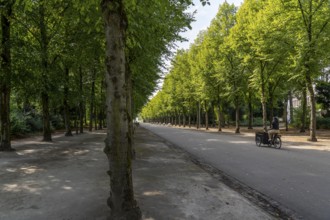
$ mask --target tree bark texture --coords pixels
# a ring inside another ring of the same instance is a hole
[[[127,59],[126,61],[125,78],[127,86],[126,87],[127,96],[126,97],[127,113],[128,121],[127,119],[128,133],[128,143],[131,150],[130,151],[130,157],[133,159],[135,159],[135,155],[136,155],[134,147],[134,142],[133,135],[134,131],[132,106],[133,100],[133,90],[132,75]]]
[[[191,127],[191,115],[189,113],[188,120],[188,125],[190,129]]]
[[[307,86],[310,96],[311,108],[310,126],[310,136],[308,140],[311,141],[315,142],[317,141],[316,134],[316,104],[315,95],[311,78],[309,75],[306,76]]]
[[[208,130],[209,130],[209,122],[208,124],[209,120],[209,118],[208,109],[209,111],[207,103],[205,101],[205,129]]]
[[[72,134],[71,125],[70,110],[69,103],[68,98],[69,100],[69,90],[68,86],[69,80],[69,68],[66,67],[65,69],[65,73],[64,78],[65,76],[64,93],[64,97],[63,101],[64,109],[65,127],[66,129],[65,136],[73,136]]]
[[[260,61],[260,68],[261,86],[261,102],[262,106],[263,124],[263,128],[264,132],[267,132],[267,111],[266,98],[267,100],[266,93],[266,82],[264,74],[265,74],[265,63],[264,65],[262,61]]]
[[[48,63],[48,42],[47,31],[45,23],[45,14],[44,1],[40,1],[39,4],[40,25],[39,23],[41,42],[40,40],[41,48],[41,58],[42,74],[41,78],[42,83],[41,100],[42,104],[43,122],[43,141],[52,141],[51,132],[50,120],[49,105],[49,97],[48,93],[49,89],[49,83],[48,76],[49,72]]]
[[[11,24],[10,22],[10,18],[12,14],[12,9],[13,1],[8,1],[5,6],[1,14],[1,32],[2,36],[1,43],[1,67],[0,88],[1,92],[0,99],[0,119],[1,125],[0,123],[1,134],[0,151],[11,151],[15,150],[11,147],[11,139],[10,128],[11,130],[10,121],[10,103],[11,81],[11,56],[10,33],[10,28]]]
[[[95,112],[95,80],[96,74],[95,69],[92,76],[92,78],[91,93],[90,108],[89,127],[89,131],[92,131],[93,129],[93,122],[94,118],[96,121],[96,116],[94,110]]]
[[[290,130],[288,128],[288,96],[287,96],[284,101],[284,114],[283,116],[285,124],[286,131]]]
[[[312,65],[315,61],[312,56],[315,52],[313,34],[313,16],[312,11],[313,5],[311,0],[309,3],[309,10],[307,26],[308,48],[305,65],[305,78],[310,97],[311,108],[310,125],[310,138],[307,140],[315,142],[317,141],[316,134],[316,105],[315,94],[313,86],[312,71]]]
[[[222,131],[221,124],[221,107],[220,92],[220,85],[218,85],[218,92],[217,103],[218,119],[218,131]]]
[[[289,113],[290,117],[288,118],[290,118],[290,122],[288,123],[292,124],[294,122],[293,109],[293,102],[292,91],[289,91]]]
[[[306,125],[306,121],[307,107],[307,93],[306,88],[303,88],[302,101],[302,110],[301,121],[301,125],[300,132],[305,132]]]
[[[83,91],[83,74],[82,69],[83,68],[79,67],[79,89],[81,97],[80,96],[79,105],[79,127],[80,133],[83,133],[84,121],[84,110],[83,95],[82,97]]]
[[[274,101],[273,96],[270,92],[269,97],[269,119],[270,125],[272,121],[274,116]]]
[[[240,118],[239,109],[239,102],[237,97],[236,99],[235,103],[236,102],[235,106],[236,110],[235,116],[236,126],[235,133],[240,133],[240,127],[239,116]]]
[[[248,129],[253,129],[252,122],[253,124],[253,112],[252,101],[252,97],[251,97],[252,95],[250,91],[249,90],[248,99]]]
[[[197,129],[199,129],[201,125],[201,118],[200,113],[201,115],[201,111],[200,100],[198,103],[197,118],[196,117],[197,122],[197,126],[196,124]]]
[[[102,0],[101,5],[105,25],[106,43],[106,95],[107,117],[107,137],[105,141],[105,146],[104,151],[108,158],[109,164],[109,169],[108,173],[110,177],[110,196],[108,200],[108,204],[111,210],[111,219],[122,219],[129,220],[141,219],[141,212],[134,198],[132,175],[132,169],[131,148],[129,138],[129,131],[128,124],[129,116],[127,113],[127,83],[125,79],[126,58],[125,57],[125,34],[127,26],[127,21],[124,8],[123,1],[119,0]]]

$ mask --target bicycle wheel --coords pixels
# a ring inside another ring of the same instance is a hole
[[[281,138],[277,136],[274,138],[274,147],[280,149],[282,144],[281,142]]]
[[[256,140],[256,144],[259,148],[261,145],[261,143],[262,141],[260,136],[257,136],[255,140]]]

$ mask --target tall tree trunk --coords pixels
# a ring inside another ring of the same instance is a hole
[[[269,115],[270,113],[269,118],[269,122],[271,123],[273,119],[274,115],[274,105],[273,100],[274,102],[273,96],[274,95],[270,94],[269,103]]]
[[[218,117],[218,131],[222,131],[221,124],[221,102],[219,92],[220,94],[220,86],[219,84],[218,89],[217,105]]]
[[[127,92],[126,88],[127,84],[125,74],[126,61],[125,54],[125,34],[127,26],[127,21],[122,0],[102,0],[101,6],[105,24],[106,42],[106,84],[107,88],[106,92],[107,120],[107,137],[105,141],[105,146],[104,151],[108,158],[109,164],[109,169],[108,173],[110,177],[110,196],[108,200],[108,204],[111,209],[111,219],[130,219],[134,220],[141,219],[141,212],[134,198],[132,174],[131,148],[128,136],[129,131],[128,124],[129,117],[127,113]]]
[[[262,105],[263,121],[263,129],[266,133],[267,129],[267,118],[266,103],[264,96],[262,99]]]
[[[84,123],[84,112],[83,95],[83,74],[81,66],[79,68],[79,90],[80,94],[79,107],[79,127],[80,133],[83,133]]]
[[[253,124],[253,115],[252,100],[252,95],[250,90],[248,96],[248,129],[253,129],[252,122]]]
[[[65,70],[65,76],[64,93],[64,102],[63,100],[64,109],[65,127],[66,129],[65,136],[74,136],[72,135],[71,126],[70,109],[68,101],[69,95],[69,90],[68,86],[69,80],[69,68],[66,67]]]
[[[260,60],[260,67],[261,85],[261,102],[262,106],[263,124],[263,128],[264,132],[267,132],[267,112],[266,107],[267,109],[266,102],[266,89],[264,71],[265,65]]]
[[[292,92],[290,89],[289,94],[289,112],[290,114],[289,113],[290,122],[289,122],[291,125],[294,121],[293,112],[293,99]]]
[[[96,117],[95,112],[95,81],[96,73],[94,69],[93,72],[92,79],[91,92],[90,109],[90,115],[89,120],[90,118],[89,125],[89,131],[92,131],[93,129],[93,121]]]
[[[0,151],[11,151],[15,150],[11,147],[10,118],[10,103],[11,81],[11,56],[10,33],[10,29],[11,25],[10,18],[12,14],[12,8],[14,1],[8,1],[4,7],[1,12],[1,32],[2,36],[1,43],[1,55],[0,64],[1,62],[0,88],[1,92],[0,97],[0,126],[1,132],[0,141]]]
[[[236,126],[235,133],[240,133],[240,124],[239,119],[240,121],[239,108],[239,101],[237,97],[235,103],[236,112],[235,116]]]
[[[307,107],[307,93],[306,88],[303,88],[302,101],[302,110],[301,121],[301,125],[300,132],[305,132],[306,125],[306,121]]]
[[[307,87],[309,91],[310,96],[311,108],[310,126],[310,138],[307,140],[315,142],[317,141],[316,134],[316,104],[315,95],[311,78],[308,74],[306,77],[307,85]]]
[[[94,120],[94,127],[95,131],[98,130],[98,118],[99,114],[98,116],[98,111],[96,103],[93,105],[95,106],[94,109],[94,117],[95,115]]]
[[[207,104],[205,101],[205,126],[206,130],[209,130],[209,124],[208,121],[209,123],[209,119],[208,110]]]
[[[103,94],[103,90],[104,82],[102,79],[101,82],[100,89],[101,87],[100,95],[101,99],[98,119],[99,119],[98,121],[99,127],[98,127],[101,131],[103,128],[103,113],[104,115],[103,111],[104,111],[103,105],[104,101],[103,96],[104,98]]]
[[[198,101],[198,105],[197,116],[196,121],[197,119],[197,126],[196,124],[197,129],[199,129],[201,124],[201,116],[200,118],[201,110],[200,101]]]
[[[41,38],[40,44],[41,42],[41,53],[42,75],[42,87],[41,98],[42,102],[43,124],[43,141],[52,141],[51,132],[50,120],[49,105],[49,97],[48,93],[49,89],[49,83],[48,76],[49,72],[48,61],[48,42],[47,31],[45,23],[45,14],[44,1],[40,1],[39,4],[40,26],[39,25]]]
[[[288,128],[288,96],[287,96],[284,101],[285,102],[284,105],[284,114],[283,116],[285,124],[286,131],[290,130]]]
[[[308,48],[305,65],[305,77],[307,88],[309,92],[310,98],[311,107],[310,126],[310,136],[308,140],[309,141],[317,142],[316,133],[316,103],[312,77],[312,67],[314,62],[315,64],[316,60],[312,57],[315,52],[315,42],[312,42],[316,40],[317,39],[313,39],[313,25],[312,27],[313,19],[313,14],[312,12],[313,4],[311,0],[309,3],[309,11],[307,24]]]
[[[50,121],[49,104],[49,98],[48,93],[44,92],[43,91],[41,95],[42,103],[43,127],[43,141],[52,141],[51,132]]]
[[[191,115],[189,113],[188,118],[188,125],[190,129],[191,127]]]
[[[76,107],[75,110],[74,125],[76,131],[76,135],[80,134],[79,133],[78,120],[79,112],[79,108]]]

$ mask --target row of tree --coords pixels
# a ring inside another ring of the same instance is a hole
[[[86,113],[89,113],[90,130],[94,127],[92,123],[97,115],[104,115],[104,108],[102,92],[102,78],[104,67],[102,60],[104,56],[104,37],[102,23],[99,15],[100,11],[98,7],[84,6],[78,2],[58,1],[26,1],[10,0],[1,2],[1,72],[0,84],[1,92],[1,103],[0,107],[1,115],[1,150],[12,150],[10,142],[11,138],[11,122],[12,114],[10,109],[16,109],[27,115],[33,112],[42,115],[43,141],[51,141],[52,122],[51,118],[55,115],[62,115],[65,119],[66,135],[72,135],[70,122],[73,115],[80,121],[80,132],[83,132],[83,125],[86,120]]]
[[[141,115],[144,119],[164,122],[172,117],[190,123],[190,117],[196,114],[195,121],[200,124],[200,110],[204,111],[206,127],[208,121],[208,114],[215,112],[218,121],[219,131],[221,130],[221,119],[228,106],[234,106],[236,118],[236,134],[240,129],[240,108],[245,107],[251,125],[253,110],[257,100],[262,109],[263,127],[267,131],[267,121],[274,116],[274,108],[278,107],[278,103],[283,103],[282,109],[286,110],[286,104],[294,92],[301,94],[303,111],[301,119],[304,129],[306,122],[306,116],[308,111],[307,104],[308,96],[310,101],[310,141],[316,141],[316,101],[314,87],[319,78],[329,66],[330,20],[330,2],[323,0],[318,1],[310,0],[290,0],[286,1],[278,0],[245,0],[239,9],[226,2],[219,6],[219,11],[207,30],[201,32],[189,50],[179,50],[172,63],[172,67],[164,82],[163,88],[144,108]]]
[[[0,103],[0,125],[1,135],[0,150],[11,151],[11,109],[17,109],[25,114],[31,114],[36,112],[42,116],[43,141],[51,141],[52,117],[57,114],[63,115],[65,120],[66,135],[70,135],[72,115],[79,124],[82,133],[84,124],[89,121],[90,130],[93,126],[93,121],[99,121],[97,125],[102,126],[105,114],[107,119],[107,135],[104,151],[109,160],[110,192],[108,203],[111,209],[111,219],[141,219],[141,213],[134,198],[131,166],[133,153],[132,148],[132,119],[142,107],[152,93],[161,74],[163,59],[171,54],[171,49],[176,46],[173,42],[183,40],[178,33],[185,30],[193,19],[193,15],[185,11],[194,3],[190,0],[146,0],[142,1],[132,0],[103,0],[77,1],[55,0],[0,0],[1,26],[0,34],[1,38]],[[208,0],[201,0],[203,5],[207,4]]]

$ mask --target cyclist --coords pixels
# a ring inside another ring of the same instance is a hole
[[[271,124],[271,128],[272,129],[268,130],[268,134],[270,139],[269,141],[273,141],[273,137],[275,134],[279,134],[280,133],[279,126],[279,121],[277,117],[273,117],[273,120]]]

